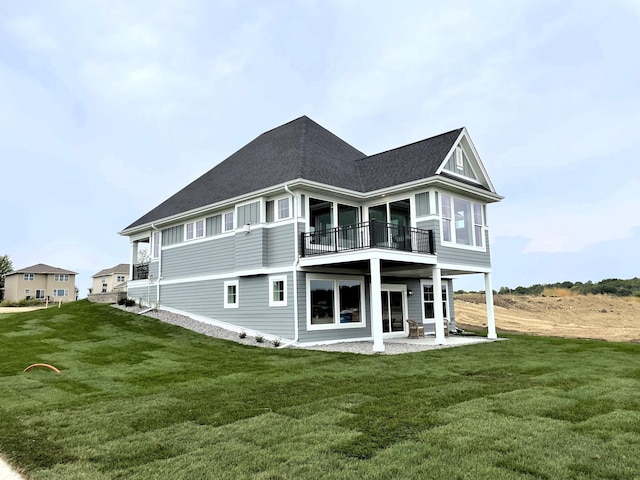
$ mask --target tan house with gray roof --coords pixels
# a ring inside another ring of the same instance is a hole
[[[75,282],[76,272],[43,264],[37,264],[26,268],[7,273],[5,277],[5,301],[15,301],[37,299],[45,301],[48,297],[49,301],[56,302],[60,301],[64,302],[75,301],[77,297]]]
[[[120,291],[126,291],[126,283],[129,279],[130,273],[130,268],[129,264],[123,263],[107,269],[104,269],[92,276],[92,286],[91,293],[110,293]]]

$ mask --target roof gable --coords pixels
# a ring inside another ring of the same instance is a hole
[[[486,189],[496,194],[496,192],[483,164],[465,128],[462,128],[459,137],[454,143],[451,149],[447,154],[438,168],[436,173],[445,177],[460,181],[466,184]]]

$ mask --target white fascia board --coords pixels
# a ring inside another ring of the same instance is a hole
[[[482,171],[483,176],[486,180],[489,187],[493,193],[496,193],[495,187],[493,185],[490,179],[482,161],[471,139],[471,138],[466,129],[466,127],[463,127],[463,133],[466,138],[479,165]]]
[[[453,154],[453,153],[463,137],[465,134],[466,130],[463,126],[463,128],[455,142],[453,142],[452,146],[445,156],[443,160],[440,165],[436,171],[436,175],[439,175],[442,171],[449,160]]]

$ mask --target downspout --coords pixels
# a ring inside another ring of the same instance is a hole
[[[158,245],[158,273],[156,293],[156,307],[160,307],[160,281],[162,277],[162,251],[161,247],[162,241],[162,234],[160,230],[151,222],[151,227],[154,231],[159,232],[159,239],[160,245]],[[151,253],[153,254],[153,250]]]
[[[292,268],[293,282],[294,310],[294,339],[281,347],[283,348],[299,341],[299,328],[298,324],[299,320],[298,295],[298,280],[297,275],[299,264],[298,214],[295,201],[296,197],[285,183],[284,188],[287,193],[291,195],[292,199],[292,208],[294,219],[294,236],[295,240],[294,245],[294,260]]]

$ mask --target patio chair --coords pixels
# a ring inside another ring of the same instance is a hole
[[[417,338],[424,337],[424,326],[412,320],[408,319],[406,320],[409,326],[409,333],[408,338]]]

